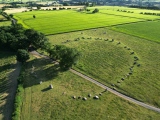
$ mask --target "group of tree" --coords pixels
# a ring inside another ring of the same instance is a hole
[[[43,46],[47,41],[48,43],[48,40],[45,36],[45,35],[32,29],[24,29],[22,25],[20,24],[14,24],[16,25],[6,26],[1,26],[0,29],[0,46],[3,47],[9,48],[10,50],[17,51],[18,49],[22,49],[29,50],[30,47],[34,47],[32,48],[37,49],[43,47]]]
[[[149,15],[153,15],[160,16],[160,13],[156,13],[144,12],[145,13],[141,12],[140,13],[140,14]]]
[[[128,7],[135,8],[145,9],[156,10],[160,10],[160,8],[156,6],[142,6],[136,5],[132,5]]]
[[[41,48],[43,48],[44,47],[47,42],[48,44],[48,40],[45,36],[45,35],[32,29],[24,29],[22,25],[20,24],[14,24],[10,26],[1,26],[0,29],[0,45],[1,49],[5,49],[7,48],[8,50],[17,52],[20,48],[23,52],[26,51],[28,52],[30,48],[36,49]],[[22,60],[18,59],[19,61],[24,62],[23,58]]]
[[[79,55],[79,53],[76,49],[72,48],[69,48],[65,46],[59,45],[54,45],[56,46],[51,45],[51,44],[47,38],[43,33],[35,31],[36,30],[30,29],[24,29],[22,25],[20,24],[13,24],[10,26],[1,26],[0,29],[0,48],[4,49],[6,48],[9,50],[17,52],[17,60],[23,63],[25,63],[29,58],[29,53],[27,53],[31,50],[35,50],[40,49],[44,50],[49,53],[50,57],[55,60],[59,62],[59,65],[62,70],[66,70],[70,68],[76,61]]]

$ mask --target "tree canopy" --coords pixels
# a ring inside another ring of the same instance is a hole
[[[29,54],[26,50],[22,49],[19,49],[17,52],[17,53],[16,57],[17,61],[24,63],[30,58],[29,55]]]
[[[27,30],[23,28],[24,27],[20,24],[14,24],[16,25],[8,26],[4,26],[0,27],[0,42],[1,47],[7,47],[15,51],[17,51],[19,49],[24,49],[28,50],[31,45],[34,49],[43,48],[44,48],[44,47],[48,42],[48,40],[43,33],[38,32],[32,29],[27,29]]]
[[[63,70],[68,70],[71,66],[72,68],[72,65],[76,63],[80,55],[80,53],[74,48],[70,48],[63,45],[55,45],[54,48],[53,48],[49,51],[50,57],[54,59],[54,60],[58,60],[59,62],[60,68]]]

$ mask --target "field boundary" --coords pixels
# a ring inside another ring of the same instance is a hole
[[[135,17],[126,16],[122,15],[118,15],[114,14],[105,13],[99,12],[102,14],[104,14],[111,15],[124,17],[133,18],[145,20],[149,20],[151,19],[147,19]]]
[[[107,29],[114,31],[128,35],[130,35],[134,37],[135,37],[146,40],[152,42],[154,42],[160,44],[160,42],[154,40],[148,39],[147,38],[136,35],[134,35],[130,33],[123,32],[116,29],[111,28],[111,27],[118,26],[120,25],[114,25],[106,28],[109,28]],[[131,24],[132,24],[132,23],[131,22]]]
[[[146,104],[135,99],[125,95],[117,91],[112,89],[101,83],[97,81],[96,80],[89,77],[81,73],[76,71],[77,70],[71,69],[70,70],[71,72],[89,81],[101,87],[101,88],[105,88],[103,89],[107,90],[112,93],[126,100],[141,106],[154,111],[160,113],[160,108],[159,108]]]

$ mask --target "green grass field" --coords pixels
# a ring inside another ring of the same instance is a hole
[[[0,118],[1,120],[4,116],[3,112],[5,107],[6,101],[6,99],[9,93],[8,92],[10,82],[9,79],[9,74],[14,70],[12,70],[15,59],[15,57],[12,53],[8,52],[4,52],[0,51]]]
[[[52,11],[34,11],[19,13],[15,13],[14,16],[18,21],[19,23],[23,24],[24,27],[29,28],[34,28],[34,29],[44,33],[47,35],[52,34],[67,32],[87,29],[99,27],[109,26],[128,23],[134,22],[160,19],[160,16],[150,15],[143,15],[138,13],[143,12],[160,13],[159,11],[148,10],[123,7],[113,7],[107,6],[109,7],[104,6],[106,7],[89,7],[88,9],[92,10],[89,12],[78,12],[75,10]],[[100,9],[99,10],[99,13],[93,14],[92,15],[91,11],[96,8]],[[118,10],[124,10],[133,12],[135,13],[121,12],[116,10],[120,9]],[[33,15],[37,16],[34,20]]]
[[[117,16],[124,16],[128,17],[141,19],[148,20],[160,19],[160,16],[150,15],[144,15],[140,14],[141,12],[146,13],[144,12],[156,13],[160,13],[160,11],[156,10],[139,9],[135,8],[124,7],[114,6],[101,6],[99,7],[91,7],[88,9],[94,10],[92,9],[98,8],[100,13],[109,14]],[[123,12],[121,11],[125,11],[124,10],[128,12]],[[117,11],[118,10],[120,11]],[[134,13],[131,13],[132,12]]]
[[[83,120],[85,119],[90,120],[100,120],[98,119],[104,120],[108,119],[112,120],[117,119],[141,119],[143,120],[148,119],[158,119],[160,116],[160,114],[154,112],[141,107],[126,101],[108,92],[105,92],[101,95],[99,100],[94,100],[93,97],[94,95],[98,95],[105,90],[69,72],[56,72],[56,68],[53,64],[48,61],[44,59],[32,59],[26,64],[26,68],[24,72],[25,74],[25,84],[22,109],[21,120],[28,120],[32,119],[36,120],[51,119],[56,119],[63,120],[61,119],[70,120],[76,120],[74,119]],[[87,101],[83,101],[82,98],[80,99],[77,98],[78,96],[87,97]],[[48,87],[51,83],[53,85],[53,89],[48,89]],[[92,96],[92,97],[88,97],[89,92]],[[76,99],[73,99],[72,96],[76,96]],[[35,79],[35,73],[38,76]],[[39,84],[40,81],[43,81],[43,83]]]
[[[93,14],[89,14],[75,11],[71,10],[65,10],[63,11],[36,11],[21,13],[14,14],[14,17],[21,23],[26,27],[30,28],[34,28],[34,29],[42,32],[46,34],[53,34],[65,32],[80,30],[92,28],[107,26],[113,25],[126,23],[133,22],[142,21],[142,19],[131,18],[127,17],[111,15],[101,14],[102,13]],[[36,17],[34,20],[33,15],[37,16]]]
[[[112,29],[118,31],[123,32],[127,34],[129,34],[140,37],[153,41],[160,42],[160,35],[159,33],[160,29],[159,25],[160,27],[160,21],[150,21],[148,22],[144,22],[132,24],[123,25],[112,27]]]
[[[74,68],[75,68],[90,76],[91,76],[101,82],[106,84],[112,88],[111,84],[115,84],[117,86],[117,90],[122,92],[137,99],[153,105],[160,107],[160,103],[159,101],[160,97],[158,91],[160,91],[159,84],[160,86],[159,79],[159,68],[160,64],[159,59],[159,49],[160,45],[157,43],[143,39],[138,38],[128,35],[121,33],[115,32],[108,29],[99,29],[95,30],[89,30],[83,31],[83,35],[81,32],[75,32],[50,36],[48,37],[53,44],[64,44],[71,47],[76,47],[80,51],[82,55],[78,63]],[[134,60],[134,56],[138,57],[139,59],[133,69],[133,75],[129,76],[129,78],[124,77],[130,72],[130,67],[133,66]],[[86,38],[86,39],[82,39],[78,41],[73,41],[77,38],[81,38],[82,37]],[[102,38],[102,40],[95,40],[95,38]],[[126,78],[122,83],[121,78]],[[109,42],[112,39],[116,40],[113,42]],[[65,43],[66,40],[70,40],[70,42]],[[129,54],[134,51],[134,55]],[[138,63],[142,66],[137,67]],[[103,41],[108,38],[109,41]],[[118,42],[121,42],[121,44],[117,45]],[[93,39],[87,39],[91,37]],[[126,46],[128,48],[123,48]],[[130,48],[130,50],[127,49]],[[119,80],[120,84],[118,82]]]
[[[11,25],[11,22],[9,21],[2,21],[4,22],[0,22],[0,26],[7,26]]]

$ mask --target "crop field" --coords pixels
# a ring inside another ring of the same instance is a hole
[[[129,119],[133,120],[137,118],[140,119],[158,119],[160,116],[160,114],[154,112],[141,107],[126,101],[108,92],[104,92],[104,89],[100,88],[97,86],[79,77],[68,71],[66,72],[56,72],[56,66],[48,60],[39,58],[40,59],[36,59],[32,58],[31,60],[27,62],[25,72],[24,70],[25,76],[25,81],[24,86],[25,84],[24,92],[22,109],[21,120],[28,120],[35,119],[33,120],[54,119],[64,119],[69,120],[74,119],[85,120],[83,119],[92,120],[94,119],[99,120],[99,119],[104,120],[107,118],[112,120],[121,118],[122,119]],[[92,98],[97,94],[101,99],[96,100]],[[53,85],[53,89],[48,88],[51,83]],[[83,97],[86,97],[88,99],[86,101],[82,100]],[[91,94],[91,97],[88,97],[88,94]],[[42,84],[38,83],[43,80]],[[100,97],[99,93],[103,92]],[[72,96],[76,96],[75,100]],[[37,75],[35,78],[35,74]]]
[[[18,21],[20,23],[24,25],[24,27],[29,28],[34,28],[34,29],[44,33],[47,35],[52,34],[67,32],[87,29],[99,27],[109,26],[127,23],[152,20],[160,19],[160,16],[152,15],[144,15],[139,13],[142,12],[148,12],[153,13],[153,10],[144,10],[132,8],[122,7],[96,7],[99,9],[99,13],[93,14],[90,12],[96,8],[92,7],[87,8],[91,10],[91,11],[87,12],[79,12],[75,10],[70,10],[52,11],[54,10],[46,11],[34,11],[19,13],[15,13],[14,16]],[[154,13],[160,13],[160,12],[155,10]],[[124,10],[128,11],[126,12],[121,12]],[[37,16],[35,17],[37,18],[33,18],[33,15]],[[116,11],[118,10],[122,10],[122,11]]]
[[[53,34],[66,32],[80,30],[92,28],[107,26],[119,24],[128,23],[132,22],[143,21],[142,19],[138,19],[134,18],[120,16],[108,15],[99,13],[95,14],[91,14],[87,13],[79,12],[71,10],[65,10],[61,11],[33,11],[29,12],[21,13],[14,14],[14,17],[21,23],[26,27],[30,28],[34,28],[34,29],[44,33],[47,35],[49,34]],[[33,15],[37,16],[36,17],[34,20]]]
[[[0,119],[2,120],[2,119],[4,116],[4,111],[6,103],[6,99],[9,93],[8,92],[10,82],[9,79],[9,75],[12,71],[13,66],[15,59],[14,55],[8,52],[4,52],[0,51]]]
[[[81,32],[75,32],[63,34],[48,36],[48,37],[53,44],[63,44],[71,47],[75,47],[81,52],[82,56],[77,64],[74,68],[84,73],[111,87],[111,83],[115,85],[118,91],[120,91],[141,101],[151,104],[155,106],[160,107],[159,98],[160,100],[159,91],[160,91],[159,84],[160,86],[159,77],[159,69],[160,63],[159,59],[160,53],[160,48],[159,50],[160,45],[158,43],[135,37],[121,33],[115,32],[105,28],[99,29],[88,30]],[[127,76],[131,70],[133,75]],[[112,38],[115,40],[111,43]],[[135,56],[139,59],[136,61]],[[70,40],[69,43],[65,41]],[[135,53],[131,55],[132,51]],[[77,41],[77,38],[81,39]],[[124,80],[120,79],[124,78]],[[105,40],[108,39],[108,41]]]
[[[159,25],[160,27],[160,21],[149,21],[147,22],[143,22],[134,24],[133,22],[133,24],[123,25],[112,27],[112,29],[118,31],[122,32],[136,36],[144,38],[150,40],[158,42],[160,42],[160,35],[159,33],[160,29]]]
[[[94,10],[92,9],[98,8],[100,13],[103,13],[107,15],[107,14],[111,15],[120,16],[124,16],[134,18],[148,20],[160,19],[160,16],[152,15],[146,15],[140,14],[141,12],[146,13],[144,12],[153,13],[160,13],[160,11],[156,10],[150,10],[142,9],[132,8],[126,7],[110,6],[106,6],[108,7],[104,6],[104,7],[102,6],[100,7],[91,7],[88,9]],[[124,12],[125,11],[127,12]]]

